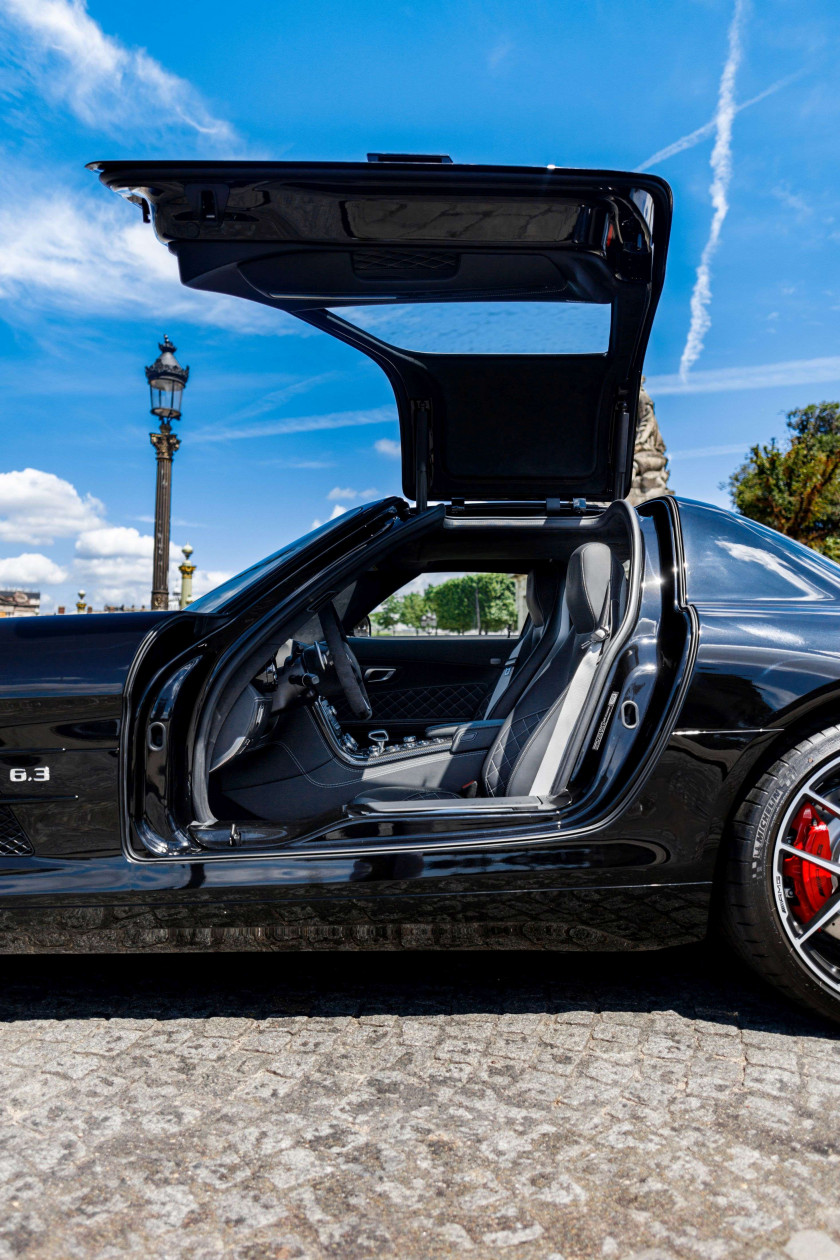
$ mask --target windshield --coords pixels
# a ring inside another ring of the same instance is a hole
[[[514,301],[456,302],[392,304],[384,306],[350,306],[332,309],[334,314],[396,347],[422,353],[497,354],[605,354],[609,347],[612,309],[609,303]]]

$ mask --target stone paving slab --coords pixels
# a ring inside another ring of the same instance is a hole
[[[840,1040],[838,1030],[793,1009],[749,977],[701,949],[641,955],[214,955],[4,959],[0,991],[0,1257],[286,1260],[297,1257],[379,1258],[510,1257],[525,1260],[840,1260]]]

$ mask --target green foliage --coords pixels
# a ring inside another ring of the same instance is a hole
[[[408,592],[402,596],[394,594],[388,597],[379,608],[371,612],[371,619],[379,631],[389,631],[398,625],[411,627],[418,631],[431,629],[434,625],[434,616],[430,609],[425,592]]]
[[[729,489],[734,505],[742,514],[793,538],[836,560],[840,560],[840,402],[823,402],[787,412],[787,425],[791,435],[786,445],[780,446],[774,439],[769,444],[753,446],[745,463],[730,476]]]
[[[461,633],[475,627],[475,593],[474,584],[468,584],[468,579],[461,577],[451,579],[429,588],[427,594],[429,603],[435,614],[437,625],[440,629]]]
[[[429,607],[425,592],[408,592],[402,598],[402,611],[400,620],[403,624],[419,630],[427,628],[429,621],[428,617]]]
[[[478,628],[476,621],[480,619],[480,629],[485,633],[514,629],[516,625],[515,584],[511,575],[495,573],[482,573],[461,576],[428,588],[426,597],[435,614],[439,628],[460,633]]]
[[[390,595],[380,607],[371,612],[370,616],[373,624],[381,631],[388,631],[401,622],[402,618],[402,601],[397,595]]]
[[[481,631],[485,633],[516,629],[515,583],[508,574],[482,573],[453,578],[422,591],[389,596],[380,607],[371,613],[371,620],[380,632],[392,630],[397,625],[411,627],[418,631],[429,631],[435,628],[461,633],[476,629],[476,592]]]

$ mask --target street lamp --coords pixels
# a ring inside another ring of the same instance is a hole
[[[151,413],[160,420],[159,431],[150,433],[150,440],[156,451],[157,468],[153,575],[151,598],[151,608],[155,610],[167,610],[169,601],[168,586],[172,459],[180,444],[180,440],[171,430],[172,421],[180,419],[182,394],[189,376],[189,367],[182,368],[175,358],[175,347],[166,335],[159,345],[160,354],[152,365],[145,368],[151,402]]]
[[[181,588],[179,604],[179,608],[183,609],[191,604],[193,599],[192,588],[192,578],[197,566],[189,562],[194,550],[188,542],[181,550],[185,558],[183,563],[178,567],[181,575]]]

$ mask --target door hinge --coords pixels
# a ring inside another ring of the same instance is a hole
[[[431,405],[428,399],[411,399],[410,405],[414,443],[415,477],[415,497],[418,512],[426,511],[428,503],[428,490],[430,479],[431,449]]]

